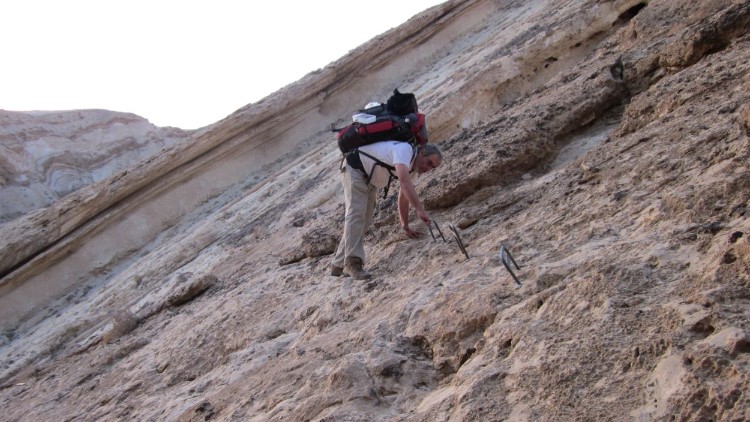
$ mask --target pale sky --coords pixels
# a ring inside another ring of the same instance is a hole
[[[276,0],[254,1],[226,0],[1,0],[0,5],[0,109],[17,111],[42,110],[104,109],[135,113],[158,125],[193,129],[213,123],[317,69],[321,68],[377,35],[401,24],[410,17],[444,0],[381,0],[377,1],[309,0]]]

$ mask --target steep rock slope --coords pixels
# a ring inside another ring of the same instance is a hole
[[[418,185],[447,240],[408,240],[397,229],[393,195],[379,203],[376,225],[368,241],[368,267],[377,277],[366,283],[327,276],[328,257],[339,235],[342,212],[334,146],[323,139],[273,168],[263,180],[193,213],[114,269],[47,306],[46,314],[23,320],[5,335],[0,400],[10,419],[307,420],[725,420],[750,419],[750,215],[750,2],[451,2],[426,14],[452,17],[466,31],[413,71],[408,87],[419,94],[428,115],[437,115],[433,139],[445,150],[445,165]],[[501,244],[513,252],[522,285],[517,288],[498,255]],[[461,255],[447,225],[455,224],[471,258]]]
[[[261,101],[239,110],[225,119],[197,132],[184,143],[179,143],[133,168],[78,190],[45,208],[24,215],[0,227],[0,323],[3,329],[10,328],[33,315],[37,316],[46,303],[75,289],[105,281],[178,223],[191,224],[216,208],[233,200],[257,183],[265,183],[271,175],[324,144],[330,146],[330,122],[341,123],[352,109],[361,106],[361,98],[378,98],[415,79],[414,66],[404,64],[416,59],[425,67],[442,59],[447,46],[461,45],[467,31],[481,29],[488,11],[496,6],[479,2],[452,2],[427,12],[373,40],[321,71],[316,71]],[[458,85],[472,82],[471,75],[454,83]]]

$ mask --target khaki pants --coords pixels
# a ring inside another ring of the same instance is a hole
[[[343,268],[347,257],[358,257],[365,261],[364,240],[365,234],[372,222],[376,196],[376,188],[367,182],[366,178],[361,171],[352,168],[347,164],[342,175],[342,183],[344,188],[345,212],[344,232],[331,265]]]

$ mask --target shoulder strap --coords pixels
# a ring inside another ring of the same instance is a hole
[[[374,164],[369,176],[363,167],[362,170],[367,177],[367,183],[369,184],[374,173],[374,166],[379,165],[385,168],[389,172],[389,177],[388,184],[386,185],[383,198],[385,199],[387,196],[391,182],[395,176],[393,172],[395,171],[395,167],[390,165],[363,151],[357,149],[351,152],[353,153],[355,152],[361,154],[373,160]]]

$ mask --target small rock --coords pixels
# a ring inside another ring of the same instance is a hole
[[[109,343],[135,330],[139,323],[138,318],[126,308],[115,313],[112,322],[112,328],[103,335],[102,339],[104,343]]]
[[[750,353],[750,336],[741,329],[736,327],[728,327],[708,337],[703,342],[719,349],[722,349],[735,356],[740,353]]]
[[[746,104],[741,107],[739,112],[740,122],[744,128],[747,136],[750,136],[750,104]]]
[[[622,199],[626,196],[627,196],[627,191],[619,191],[614,193],[613,197],[615,201],[618,201]]]
[[[158,373],[163,373],[169,365],[170,363],[169,361],[165,361],[158,364],[157,364],[156,368],[155,368]]]
[[[171,294],[167,299],[166,303],[170,306],[179,306],[188,302],[196,298],[218,282],[217,277],[211,274],[209,274],[194,280],[187,282],[182,281],[184,284],[178,287],[176,291]]]
[[[272,340],[281,336],[287,333],[284,330],[277,328],[274,329],[270,330],[263,335],[263,337],[267,340]]]

